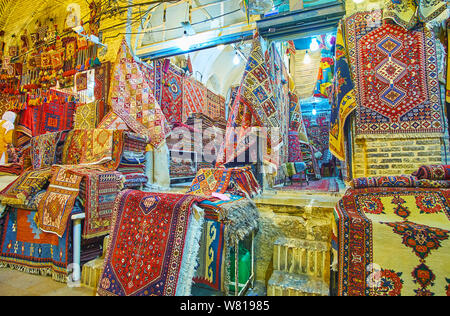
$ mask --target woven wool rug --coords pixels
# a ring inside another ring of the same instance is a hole
[[[42,104],[33,108],[33,136],[36,136],[44,134],[48,132],[54,132],[72,129],[75,111],[75,103],[72,96],[60,92],[50,91],[45,97]]]
[[[282,143],[282,136],[272,139],[271,129],[276,129],[280,130],[281,126],[280,119],[280,114],[275,103],[274,95],[266,63],[263,54],[260,41],[259,36],[255,35],[252,44],[252,50],[247,63],[239,91],[232,108],[232,111],[229,116],[224,143],[221,147],[217,159],[217,164],[221,165],[232,161],[239,156],[256,143],[256,137],[252,137],[254,132],[250,127],[268,127],[267,134],[267,149],[263,156],[266,161],[272,161],[276,156],[275,151]]]
[[[73,172],[62,167],[54,166],[52,169],[52,177],[48,188],[38,206],[38,222],[39,228],[43,231],[56,234],[60,237],[64,235],[70,215],[72,211],[77,197],[79,193],[79,187],[82,180],[82,176],[77,175]]]
[[[125,122],[129,129],[138,134],[147,136],[154,147],[158,147],[162,144],[170,130],[165,117],[151,90],[147,77],[143,74],[139,65],[135,60],[125,40],[124,40],[120,47],[114,68],[110,90],[110,102],[113,112],[121,118]]]
[[[336,60],[334,81],[330,92],[330,102],[332,110],[330,119],[329,148],[332,154],[340,160],[345,162],[345,133],[344,129],[346,121],[350,114],[356,109],[357,105],[355,97],[354,85],[351,77],[343,29],[342,23],[340,23],[337,31],[336,42],[336,49],[335,56]]]
[[[338,257],[338,296],[445,296],[449,294],[450,230],[450,190],[426,188],[399,188],[369,188],[349,191],[338,204],[335,211],[336,223],[334,231]]]
[[[209,117],[213,119],[221,118],[225,119],[225,98],[221,96],[216,94],[208,89],[207,92],[207,101],[203,109],[203,113]]]
[[[355,82],[358,107],[356,131],[358,136],[365,137],[388,134],[408,134],[408,137],[427,137],[434,135],[441,136],[444,130],[439,84],[437,74],[436,40],[428,29],[424,28],[412,31],[408,31],[400,26],[386,23],[380,26],[381,11],[377,11],[357,13],[344,20],[346,31],[347,45],[353,77],[359,79]]]
[[[201,225],[187,239],[185,234],[189,234],[189,221],[193,206],[196,202],[200,201],[198,197],[174,194],[146,193],[141,191],[125,190],[120,193],[115,202],[111,233],[102,273],[100,278],[98,290],[98,295],[127,296],[174,296],[179,293],[180,288],[184,288],[182,295],[189,295],[194,271],[194,263],[197,259],[198,243],[201,233]],[[185,245],[190,243],[197,244],[197,250],[190,249],[186,251]],[[184,269],[182,261],[186,264]]]
[[[186,122],[186,121],[192,113],[202,113],[203,109],[206,105],[207,101],[207,88],[203,84],[192,78],[183,78],[183,105],[182,112],[183,110],[182,118],[182,122]]]
[[[61,238],[52,233],[46,233],[39,229],[35,221],[37,211],[31,211],[19,209],[10,209],[6,212],[5,224],[1,233],[0,267],[7,267],[32,274],[45,275],[52,276],[53,279],[60,282],[66,282],[68,274],[67,270],[68,264],[70,224],[68,225],[66,231]]]
[[[173,123],[182,122],[183,106],[183,77],[180,71],[174,68],[174,66],[170,65],[166,73],[163,73],[163,80],[164,84],[162,87],[162,93],[161,108],[168,122]]]

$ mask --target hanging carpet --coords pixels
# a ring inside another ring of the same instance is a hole
[[[202,113],[203,109],[207,103],[207,89],[204,85],[193,78],[188,78],[184,77],[183,80],[183,87],[182,91],[183,95],[183,102],[182,109],[183,113],[182,118],[182,122],[186,122],[192,113]]]
[[[161,97],[161,109],[169,123],[173,123],[182,122],[183,102],[183,76],[180,70],[176,69],[172,64],[168,68],[167,72],[163,72],[163,81]]]

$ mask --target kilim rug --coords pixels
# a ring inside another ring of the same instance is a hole
[[[383,17],[385,19],[392,19],[401,26],[407,29],[412,29],[417,23],[422,22],[428,23],[436,19],[440,16],[442,16],[443,21],[448,17],[444,14],[447,9],[446,1],[438,0],[396,0],[398,1],[387,0],[385,3],[385,7]]]
[[[163,73],[163,80],[162,93],[161,108],[168,122],[173,123],[182,122],[183,102],[183,76],[181,72],[172,65],[170,65],[168,71]]]
[[[89,130],[85,130],[85,135],[83,139],[85,146],[80,160],[80,164],[101,164],[106,162],[111,161],[112,157],[113,147],[113,136],[114,132],[113,130],[97,129],[93,129]]]
[[[200,196],[210,196],[214,192],[222,194],[226,192],[230,183],[231,177],[231,172],[227,169],[203,169],[199,170],[192,183],[190,189],[185,193]]]
[[[207,211],[205,214],[205,219],[204,228],[199,251],[198,266],[194,280],[193,278],[194,283],[205,285],[217,291],[223,291],[225,288],[224,279],[225,281],[225,267],[226,265],[224,261],[225,257],[225,224],[217,220],[214,212],[209,217]]]
[[[437,72],[436,42],[431,32],[425,28],[407,32],[403,27],[386,23],[381,26],[377,27],[381,13],[377,10],[370,13],[364,12],[355,14],[345,20],[347,44],[353,74],[353,78],[358,78],[356,85],[356,95],[358,104],[356,134],[361,137],[371,137],[382,134],[408,134],[404,137],[429,137],[431,133],[440,136],[443,132],[443,123],[442,110]]]
[[[186,122],[191,113],[201,113],[206,106],[207,102],[207,89],[204,85],[193,78],[189,78],[183,77],[183,87],[182,91],[183,95],[182,116],[182,122]]]
[[[56,234],[61,237],[64,235],[67,226],[67,222],[72,211],[77,197],[79,193],[79,188],[82,178],[82,177],[69,170],[55,166],[51,169],[53,174],[47,191],[40,202],[38,208],[38,222],[39,228],[43,231]]]
[[[131,130],[138,134],[145,135],[151,140],[151,144],[155,147],[159,147],[170,131],[169,127],[158,103],[155,99],[147,81],[134,58],[125,40],[123,40],[118,53],[117,60],[113,71],[112,82],[110,90],[110,101],[112,109],[126,124]]]
[[[355,97],[354,85],[351,76],[342,25],[340,23],[337,32],[335,57],[336,61],[335,68],[335,74],[333,84],[330,93],[330,102],[332,110],[331,112],[329,138],[329,148],[332,154],[341,161],[345,161],[345,131],[344,129],[346,121],[350,114],[356,109],[357,105]]]
[[[298,135],[298,132],[294,131],[290,131],[289,134],[289,152],[288,161],[291,162],[303,162],[303,156]]]
[[[446,91],[446,95],[447,109],[449,109],[450,99],[450,55],[447,51],[447,74]],[[447,36],[448,46],[446,47],[450,47],[450,21],[447,21]]]
[[[44,134],[48,132],[55,132],[65,130],[69,130],[73,128],[73,124],[75,109],[75,104],[73,100],[73,96],[54,91],[49,91],[43,100],[43,103],[33,108],[33,136],[36,136]]]
[[[448,295],[450,251],[450,190],[410,188],[368,188],[370,189],[349,190],[336,207],[335,214],[337,225],[334,231],[338,239],[338,295],[347,296],[443,296]]]
[[[121,130],[129,130],[128,126],[126,124],[118,115],[113,112],[109,112],[100,123],[99,122],[98,128],[104,129]]]
[[[177,292],[178,283],[183,256],[189,256],[184,251],[185,242],[191,242],[184,239],[188,230],[188,221],[194,204],[199,201],[198,197],[186,195],[147,193],[139,191],[125,190],[120,193],[115,202],[111,232],[103,269],[99,282],[98,295],[129,296],[174,296]],[[193,279],[186,280],[190,285]],[[197,239],[201,236],[200,230]],[[130,239],[135,241],[130,243]]]
[[[97,116],[98,101],[92,103],[83,105],[79,105],[76,110],[74,121],[74,129],[96,129],[98,121]]]
[[[267,127],[267,149],[264,155],[264,160],[278,163],[276,153],[282,143],[282,137],[280,135],[272,140],[272,132],[276,131],[280,132],[280,114],[277,110],[272,89],[261,46],[259,36],[255,34],[252,44],[252,50],[245,69],[244,74],[237,98],[234,103],[232,111],[228,121],[224,144],[221,147],[217,160],[218,165],[233,161],[253,145],[257,142],[255,137],[249,137],[255,132],[248,128],[252,126]]]
[[[162,70],[163,66],[163,60],[155,60],[154,63],[154,70],[155,74],[154,85],[154,94],[155,98],[159,105],[160,104],[161,104],[162,89],[163,83],[163,74]]]
[[[67,269],[68,264],[70,227],[69,224],[62,238],[50,233],[46,233],[39,229],[35,221],[37,212],[18,209],[10,209],[6,213],[6,218],[5,225],[1,233],[0,267],[8,267],[32,274],[47,275],[52,276],[53,279],[60,282],[66,282],[68,274]]]
[[[31,170],[31,168],[22,173],[17,179],[3,190],[0,194],[0,200],[2,204],[23,205],[36,194],[40,191],[46,188],[52,175],[52,172],[50,168],[38,170]]]
[[[73,172],[83,177],[83,181],[80,187],[80,197],[83,202],[84,210],[86,215],[83,228],[83,233],[82,235],[84,239],[90,239],[96,237],[105,235],[110,233],[111,218],[115,199],[122,188],[122,175],[118,172],[106,172],[102,171],[77,169]]]

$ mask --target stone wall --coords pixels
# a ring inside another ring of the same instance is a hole
[[[278,192],[275,196],[265,192],[264,196],[256,200],[257,205],[260,212],[260,227],[255,239],[256,269],[256,277],[257,281],[267,283],[273,271],[273,251],[275,241],[280,238],[291,238],[315,241],[330,242],[331,232],[331,222],[333,219],[333,210],[336,203],[340,197],[339,195],[323,194],[312,195],[308,194],[291,192]]]

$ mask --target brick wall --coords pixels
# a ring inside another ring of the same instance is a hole
[[[438,164],[445,163],[442,148],[444,142],[444,138],[423,138],[417,139],[400,138],[396,139],[373,139],[355,140],[354,144],[353,159],[353,178],[372,176],[385,176],[406,174],[410,174],[415,171],[421,166],[425,164]]]

